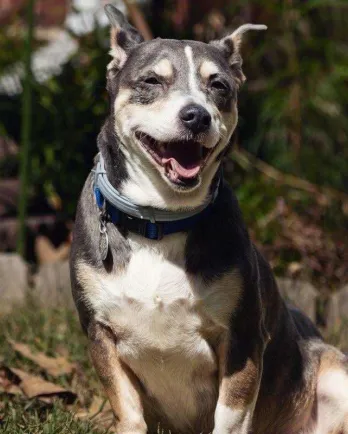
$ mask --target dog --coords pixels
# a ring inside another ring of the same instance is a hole
[[[99,152],[94,168],[86,181],[77,208],[71,256],[71,276],[73,295],[83,329],[88,336],[91,359],[108,397],[116,419],[116,432],[120,434],[157,433],[159,428],[173,433],[256,434],[348,434],[348,380],[347,359],[340,351],[325,343],[312,323],[299,311],[286,305],[280,296],[270,267],[249,239],[236,198],[221,176],[221,164],[230,147],[231,137],[237,125],[237,94],[244,80],[240,47],[247,30],[263,30],[266,26],[245,24],[223,39],[208,44],[196,41],[155,39],[146,42],[114,6],[107,5],[105,9],[111,23],[111,61],[107,69],[107,89],[111,104],[110,113],[98,137]]]

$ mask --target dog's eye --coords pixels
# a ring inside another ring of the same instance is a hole
[[[150,76],[143,79],[144,84],[145,83],[149,85],[159,85],[162,83],[154,76]]]
[[[227,91],[228,89],[227,85],[222,81],[217,79],[215,79],[211,81],[210,86],[212,88],[221,91]]]

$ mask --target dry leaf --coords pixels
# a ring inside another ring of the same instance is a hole
[[[49,374],[55,377],[62,375],[68,375],[72,373],[75,368],[75,364],[69,362],[66,358],[62,356],[56,357],[50,357],[41,352],[33,352],[30,347],[26,344],[18,342],[12,340],[8,340],[14,350],[35,363]]]
[[[76,400],[76,396],[73,392],[53,383],[47,381],[38,376],[30,374],[20,369],[8,367],[3,367],[3,371],[4,371],[8,380],[20,388],[25,395],[29,398],[52,398],[59,397],[69,404]]]

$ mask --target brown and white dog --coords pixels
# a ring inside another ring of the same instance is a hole
[[[200,212],[192,226],[154,240],[133,231],[131,226],[114,223],[107,211],[99,209],[94,190],[95,177],[93,173],[87,179],[78,205],[71,259],[73,293],[83,329],[88,335],[93,363],[107,394],[116,418],[116,429],[119,434],[157,433],[158,426],[173,433],[258,434],[348,434],[348,383],[347,360],[341,352],[324,343],[312,323],[297,310],[287,307],[280,296],[270,267],[251,242],[234,195],[222,181],[216,197],[212,198],[220,173],[219,169],[237,122],[237,92],[244,79],[240,49],[243,33],[250,29],[262,30],[265,26],[244,25],[224,39],[207,44],[201,42],[157,39],[145,42],[116,9],[109,5],[106,10],[112,24],[111,41],[112,60],[107,70],[107,87],[111,102],[111,111],[98,138],[98,146],[105,165],[105,173],[112,187],[136,206],[175,213],[197,209],[210,200],[209,213]]]

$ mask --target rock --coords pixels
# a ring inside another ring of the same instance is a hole
[[[71,308],[74,306],[71,293],[70,273],[68,260],[63,262],[58,262],[50,264],[45,264],[40,266],[38,271],[34,276],[34,287],[33,294],[34,296],[40,304],[46,307],[55,307],[62,306]]]
[[[18,254],[12,253],[0,254],[0,313],[8,313],[14,306],[19,305],[23,302],[26,296],[28,285],[28,266]]]
[[[327,319],[326,324],[328,329],[334,331],[340,329],[344,322],[348,323],[348,284],[338,291],[332,294],[329,299],[327,311]]]
[[[316,300],[318,296],[318,292],[314,286],[310,283],[305,281],[295,279],[287,278],[277,278],[277,283],[281,294],[284,299],[295,306],[303,312],[314,322],[316,321]]]

